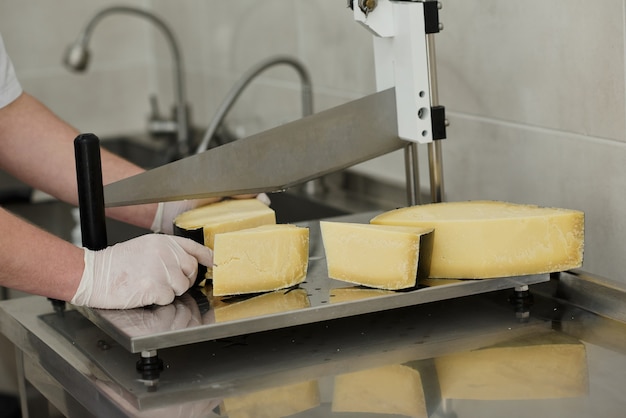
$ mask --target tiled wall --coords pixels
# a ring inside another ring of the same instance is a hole
[[[582,209],[587,215],[585,270],[625,284],[626,196],[626,125],[624,49],[624,0],[593,2],[570,0],[512,2],[501,0],[444,0],[440,17],[446,28],[436,37],[441,104],[445,104],[451,125],[443,147],[446,199],[497,199]],[[300,58],[313,76],[316,110],[322,110],[375,91],[370,34],[354,22],[344,0],[178,0],[133,0],[125,3],[152,9],[172,26],[182,45],[193,120],[198,127],[205,128],[229,87],[249,66],[273,54],[288,54]],[[110,2],[73,0],[35,1],[3,0],[0,4],[0,29],[25,87],[76,126],[103,136],[144,130],[150,92],[158,92],[162,109],[172,102],[172,79],[170,56],[162,37],[152,26],[134,17],[118,16],[102,21],[93,38],[93,67],[86,75],[69,75],[60,64],[62,51],[93,13]],[[292,69],[278,68],[268,71],[246,91],[228,118],[229,126],[245,135],[299,117],[299,82]],[[357,170],[400,185],[404,179],[402,155],[394,154],[360,166]],[[420,154],[423,188],[428,184],[425,147]]]

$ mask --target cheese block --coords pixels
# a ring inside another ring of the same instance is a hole
[[[239,230],[269,224],[276,224],[275,212],[257,199],[230,199],[210,204],[187,211],[177,216],[174,221],[174,234],[192,239],[212,249],[215,235],[220,233]],[[212,266],[199,266],[195,284],[200,285],[204,280],[212,277]]]
[[[406,225],[433,228],[434,234],[430,274],[430,278],[454,278],[479,279],[555,272],[580,267],[583,259],[584,233],[584,214],[580,211],[492,201],[468,201],[462,202],[437,203],[398,209],[376,216],[370,223],[380,225]]]
[[[459,353],[443,356],[434,360],[443,399],[502,400],[545,399],[580,397],[588,394],[588,372],[585,345],[579,341],[554,331],[543,334],[520,339],[508,343],[468,352]]]
[[[308,265],[309,229],[286,224],[278,225],[267,225],[238,231],[216,234],[214,241],[213,294],[218,296],[253,293],[271,291],[293,286],[305,281]]]
[[[216,234],[246,229],[269,224],[276,224],[275,212],[257,199],[230,199],[200,207],[187,211],[177,216],[174,221],[174,228],[175,234],[189,237],[213,249]]]
[[[224,414],[231,418],[266,418],[287,417],[316,407],[320,405],[320,396],[318,382],[315,380],[306,381],[279,387],[267,389],[243,395],[224,398],[222,408]]]
[[[335,376],[332,408],[332,412],[361,412],[366,413],[389,414],[411,417],[428,417],[424,391],[420,373],[416,370],[407,366],[397,364]]]
[[[298,289],[279,290],[240,300],[238,297],[222,298],[215,298],[212,302],[212,307],[216,322],[222,322],[238,320],[252,317],[256,317],[306,308],[310,307],[310,303],[306,289]]]
[[[335,279],[370,287],[391,290],[396,290],[414,287],[417,281],[418,267],[427,269],[429,256],[421,257],[419,252],[423,248],[429,248],[424,237],[432,233],[432,228],[421,228],[401,226],[391,226],[322,221],[320,225],[328,270],[329,277]],[[420,264],[420,258],[425,262]]]

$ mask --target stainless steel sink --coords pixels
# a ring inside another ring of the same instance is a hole
[[[148,169],[160,166],[172,161],[176,151],[174,147],[165,146],[156,140],[149,142],[145,140],[138,140],[131,137],[123,137],[107,138],[101,140],[101,147],[132,162],[140,167]]]
[[[349,214],[348,211],[334,207],[330,204],[314,200],[311,198],[290,193],[291,192],[284,192],[270,194],[271,203],[270,207],[276,212],[277,223],[292,223],[310,220],[314,220]]]
[[[32,188],[5,172],[0,170],[0,205],[10,202],[25,202],[29,201],[32,193]]]

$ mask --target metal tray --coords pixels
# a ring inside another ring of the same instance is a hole
[[[211,295],[195,289],[178,298],[170,305],[151,308],[142,308],[127,310],[105,310],[86,308],[77,308],[80,312],[128,351],[135,353],[236,336],[382,311],[510,288],[518,288],[550,280],[547,274],[479,280],[439,280],[429,286],[402,292],[367,289],[328,278],[326,263],[318,220],[298,224],[310,228],[310,251],[309,266],[306,281],[297,288],[244,298],[233,299],[228,303],[212,303]],[[333,218],[338,221],[366,223],[378,213],[364,213]]]

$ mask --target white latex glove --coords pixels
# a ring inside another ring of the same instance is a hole
[[[181,295],[193,285],[197,273],[198,263],[211,267],[213,262],[212,252],[209,248],[185,238],[158,234],[148,234],[98,251],[84,250],[84,258],[85,266],[79,287],[71,301],[74,305],[108,309],[126,309],[154,304],[166,305],[172,302],[176,296]]]
[[[173,221],[179,214],[195,208],[222,200],[222,198],[206,198],[208,199],[186,200],[167,202],[160,202],[154,219],[151,228],[152,231],[156,233],[173,234]],[[271,202],[269,198],[264,192],[255,196],[257,199],[269,206]],[[232,198],[239,199],[252,198],[256,195],[240,195]]]

